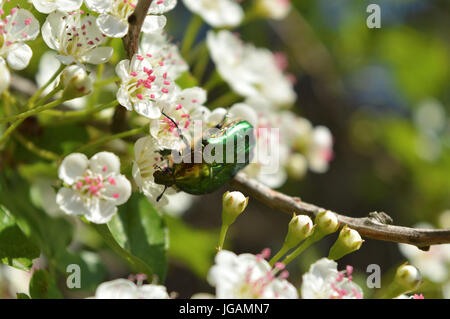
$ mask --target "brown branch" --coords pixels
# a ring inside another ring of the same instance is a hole
[[[346,225],[358,231],[362,236],[378,240],[400,243],[404,243],[414,245],[423,250],[428,250],[430,245],[445,244],[450,243],[450,229],[417,229],[399,226],[389,225],[393,221],[390,217],[383,213],[370,213],[368,217],[358,218],[353,218],[338,214],[337,213],[341,226]],[[248,177],[243,173],[238,173],[231,183],[232,186],[245,193],[271,208],[279,210],[289,214],[295,213],[307,215],[313,217],[325,209],[302,201],[300,198],[292,197],[271,189],[257,181]]]
[[[129,29],[127,35],[123,38],[123,42],[127,55],[128,59],[132,59],[133,56],[138,50],[140,35],[142,26],[146,17],[151,4],[153,0],[139,0],[133,13],[128,19],[129,25]],[[127,110],[123,106],[119,105],[115,108],[111,125],[111,132],[116,133],[130,129],[126,120],[127,118]]]
[[[129,24],[129,28],[128,33],[123,39],[124,44],[127,54],[128,58],[131,59],[133,55],[137,52],[138,48],[139,41],[141,29],[145,19],[147,16],[148,11],[153,0],[139,0],[133,13],[128,19]]]

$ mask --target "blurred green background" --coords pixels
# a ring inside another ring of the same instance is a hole
[[[295,112],[309,119],[315,125],[327,125],[333,133],[335,156],[326,174],[309,173],[301,182],[289,181],[280,191],[349,216],[362,217],[373,211],[383,211],[389,214],[397,225],[411,226],[424,221],[440,228],[439,218],[444,211],[450,209],[450,72],[450,1],[446,0],[292,0],[294,9],[286,19],[280,22],[264,20],[253,21],[239,29],[242,39],[272,50],[286,53],[290,64],[288,70],[297,79],[295,87],[299,97]],[[204,279],[213,262],[220,224],[221,196],[230,187],[226,186],[216,193],[199,198],[181,217],[164,216],[169,232],[169,264],[165,283],[169,292],[174,291],[181,297],[189,297],[198,292],[214,292]],[[247,210],[230,230],[227,247],[237,253],[258,253],[266,246],[276,252],[281,246],[291,216],[267,208],[251,198]],[[71,244],[70,251],[83,251],[82,257],[86,265],[97,277],[87,291],[63,291],[67,297],[83,297],[92,295],[95,284],[105,280],[128,276],[130,269],[105,246],[96,233],[77,222],[73,230],[80,241]],[[366,268],[368,264],[379,264],[383,274],[389,278],[394,267],[405,261],[396,244],[366,240],[361,249],[339,261],[339,270],[350,264],[355,267],[355,279],[365,288]],[[44,132],[34,131],[31,123],[28,130],[41,136],[39,143],[59,153],[87,141],[89,136],[85,128],[72,124],[47,128]],[[333,235],[311,248],[289,266],[290,280],[299,288],[302,274],[317,259],[326,255],[337,235]],[[168,14],[168,32],[175,42],[180,42],[191,15],[180,2],[176,9]],[[48,170],[44,165],[33,165],[30,155],[18,145],[13,158],[5,159],[17,167],[23,164],[20,174],[31,181],[34,175]],[[367,6],[372,3],[381,5],[381,29],[370,29],[366,27]],[[427,298],[442,297],[441,286],[427,281],[421,290]],[[44,50],[36,50],[31,65],[21,74],[32,79],[37,71],[39,59]],[[113,41],[116,52],[113,60],[117,61],[123,53],[119,41]],[[113,94],[104,92],[101,100],[109,101]],[[35,40],[34,47],[44,48],[43,40]],[[370,297],[378,292],[365,289],[365,296]],[[203,39],[209,27],[204,25],[200,34]],[[93,255],[91,251],[100,250],[99,255]],[[210,62],[209,73],[214,68]],[[65,283],[61,278],[60,287]]]

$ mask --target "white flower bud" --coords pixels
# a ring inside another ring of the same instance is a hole
[[[417,268],[411,265],[403,264],[405,265],[402,265],[398,268],[396,273],[395,280],[402,288],[406,290],[405,292],[416,290],[419,286],[420,285],[422,276]]]
[[[232,192],[227,191],[223,196],[223,202],[222,217],[224,225],[231,225],[240,214],[244,211],[248,204],[248,199],[250,198],[244,196],[241,192],[236,191]]]
[[[339,227],[339,222],[336,214],[328,210],[327,211],[323,211],[318,214],[315,219],[316,228],[316,232],[320,233],[323,236],[333,233],[337,231]]]
[[[286,236],[284,246],[286,249],[290,249],[296,246],[303,240],[311,235],[313,227],[313,223],[309,216],[303,215],[295,215],[295,213],[293,217],[289,223],[288,228],[288,232]]]
[[[91,93],[93,88],[92,80],[89,76],[85,69],[77,65],[71,65],[66,67],[62,73],[61,78],[64,90],[63,93],[63,98],[68,100],[87,95]]]
[[[305,175],[307,171],[308,165],[306,158],[301,154],[300,153],[296,153],[291,156],[288,159],[286,168],[289,175],[291,177],[297,180],[298,180],[302,179]]]
[[[357,231],[352,229],[345,225],[341,231],[337,240],[331,248],[329,254],[328,258],[331,259],[336,260],[350,253],[359,249],[364,241],[362,239],[360,235]]]

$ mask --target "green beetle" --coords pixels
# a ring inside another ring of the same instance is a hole
[[[255,139],[253,126],[248,122],[243,120],[239,121],[234,121],[227,123],[225,120],[214,129],[210,130],[202,136],[199,147],[195,147],[195,142],[192,143],[183,156],[189,158],[189,162],[174,163],[172,155],[165,156],[170,164],[166,168],[155,171],[153,175],[155,183],[169,187],[175,186],[178,189],[187,193],[198,195],[210,193],[216,190],[228,182],[242,169],[247,166],[252,157],[255,143]],[[219,160],[205,160],[204,156],[206,147],[210,151],[211,156],[218,155]],[[202,151],[201,162],[195,162],[195,152]],[[157,198],[158,202],[164,192]],[[222,150],[221,153],[216,153],[217,150]],[[229,147],[232,147],[231,153]]]

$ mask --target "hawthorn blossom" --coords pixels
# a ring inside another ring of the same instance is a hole
[[[353,269],[351,266],[347,266],[345,271],[337,271],[337,263],[327,258],[322,258],[311,265],[309,271],[302,276],[301,295],[303,299],[363,299],[363,291],[357,284],[352,281],[352,275]]]
[[[74,63],[82,64],[86,63],[95,64],[100,64],[109,61],[113,53],[112,47],[100,47],[106,41],[106,35],[101,32],[96,23],[96,19],[94,16],[80,12],[65,13],[60,11],[56,11],[49,14],[42,28],[42,35],[44,40],[48,47],[58,52],[57,58],[60,62],[67,65]]]
[[[120,104],[130,111],[134,109],[138,114],[151,119],[158,119],[161,115],[161,107],[160,102],[171,100],[171,95],[175,89],[175,83],[168,73],[169,67],[164,56],[157,54],[146,53],[145,55],[135,54],[131,60],[123,60],[118,63],[116,67],[116,72],[121,80],[121,84],[117,94],[117,99]]]
[[[106,282],[99,285],[96,290],[94,299],[170,299],[165,286],[160,285],[148,284],[144,285],[140,284],[136,285],[133,281],[125,279],[118,279]]]
[[[167,163],[165,163],[159,151],[161,150],[156,141],[153,137],[149,136],[147,137],[143,137],[136,141],[134,148],[135,157],[134,158],[132,172],[133,177],[139,189],[149,200],[152,204],[159,206],[164,206],[168,204],[168,196],[176,193],[174,188],[170,187],[164,192],[165,189],[164,185],[156,184],[154,180],[153,173],[158,169],[163,169],[167,167]],[[164,191],[163,194],[158,202],[157,200]]]
[[[117,211],[117,206],[126,202],[129,198],[131,194],[131,185],[125,176],[120,174],[120,160],[115,154],[108,152],[99,152],[89,159],[84,154],[78,153],[73,153],[64,158],[59,168],[58,173],[60,179],[64,182],[64,186],[58,191],[56,201],[62,211],[69,215],[85,215],[86,219],[94,223],[100,224],[107,223]]]
[[[288,14],[292,8],[291,4],[291,0],[257,0],[257,8],[261,13],[263,15],[267,17],[272,19],[279,20],[284,19]]]
[[[140,52],[143,56],[149,52],[157,52],[163,57],[165,65],[168,73],[171,78],[176,79],[184,72],[188,71],[189,67],[188,65],[181,55],[178,46],[174,44],[169,42],[166,34],[161,31],[158,31],[150,33],[144,33],[141,39],[139,48]]]
[[[194,124],[197,123],[203,124],[203,119],[207,109],[203,105],[206,101],[206,91],[198,87],[194,87],[180,91],[174,94],[172,99],[160,104],[165,115],[161,114],[160,118],[151,120],[150,125],[150,133],[155,139],[155,143],[158,143],[159,147],[163,149],[180,150],[186,146],[185,143],[192,140],[194,133]],[[202,134],[203,126],[198,129],[198,134]],[[180,132],[185,139],[184,141],[179,134]]]
[[[208,282],[216,288],[216,298],[223,299],[295,299],[299,297],[296,288],[286,280],[288,273],[284,270],[277,278],[276,273],[262,255],[245,254],[237,255],[230,251],[222,250],[215,256],[215,263],[208,273]]]
[[[200,16],[210,25],[216,28],[227,27],[235,27],[239,25],[242,21],[244,17],[244,12],[238,1],[234,0],[183,0],[184,5],[191,11]]]
[[[424,251],[417,248],[416,246],[404,244],[399,244],[400,251],[410,262],[412,264],[418,268],[423,275],[432,281],[438,283],[442,283],[450,279],[450,274],[449,270],[450,262],[450,244],[439,245],[431,246],[428,251]],[[432,228],[432,226],[426,223],[422,223],[416,226],[416,228]]]
[[[10,82],[10,73],[3,58],[0,57],[0,94],[7,89],[8,89]]]
[[[54,11],[59,10],[68,12],[72,11],[77,10],[82,6],[83,0],[32,0],[33,5],[36,9],[38,11],[45,14],[48,14]]]
[[[208,32],[207,39],[207,44],[212,58],[221,77],[226,81],[235,92],[245,97],[255,97],[259,96],[263,98],[271,105],[275,108],[289,106],[295,102],[296,97],[291,80],[280,68],[275,55],[267,49],[257,48],[250,44],[243,43],[238,37],[229,31],[223,30],[216,33],[212,31]]]
[[[110,37],[114,37],[121,38],[127,34],[129,26],[128,18],[132,15],[135,10],[139,0],[86,0],[86,4],[89,9],[100,14],[96,22],[101,31]],[[154,0],[151,4],[148,12],[143,24],[142,29],[144,33],[160,30],[166,25],[166,16],[160,15],[173,9],[177,5],[177,0]]]
[[[39,33],[39,22],[28,10],[16,8],[17,7],[12,8],[7,16],[3,17],[5,13],[0,5],[0,58],[5,58],[8,64],[12,69],[21,70],[28,66],[28,65],[33,53],[30,47],[26,44],[24,42],[35,39]]]

